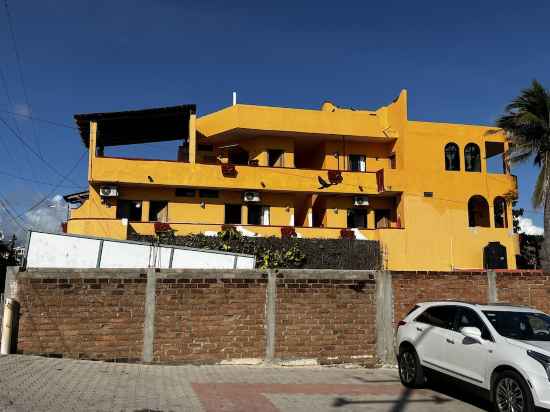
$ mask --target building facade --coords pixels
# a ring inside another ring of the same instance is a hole
[[[75,115],[83,142],[89,149],[89,193],[78,194],[81,205],[71,210],[67,226],[68,233],[126,239],[129,232],[153,235],[156,222],[165,222],[179,235],[194,233],[214,234],[229,224],[248,236],[279,236],[295,232],[298,237],[315,238],[353,237],[380,241],[384,248],[385,264],[388,269],[427,270],[478,269],[484,266],[484,248],[493,241],[506,248],[507,268],[514,268],[518,242],[512,228],[511,202],[517,195],[517,181],[510,171],[506,156],[508,144],[503,134],[491,127],[407,120],[407,92],[403,90],[393,102],[374,111],[340,108],[326,101],[318,111],[237,104],[198,118],[194,105],[126,112]],[[180,139],[181,145],[173,160],[155,160],[104,156],[104,147],[164,141]]]

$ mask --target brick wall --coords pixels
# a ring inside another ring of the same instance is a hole
[[[464,272],[392,272],[392,285],[394,296],[394,322],[403,319],[416,303],[421,302],[437,300],[449,300],[453,299],[474,302],[486,303],[488,295],[487,289],[488,285],[487,274],[481,271],[473,272]]]
[[[535,271],[527,271],[525,272],[497,272],[497,288],[499,301],[534,307],[547,313],[550,313],[550,275]]]
[[[376,327],[375,279],[373,274],[365,280],[316,279],[314,274],[310,278],[297,279],[289,278],[282,275],[277,280],[275,358],[316,358],[323,363],[340,363],[345,362],[374,363]]]
[[[155,362],[213,362],[225,359],[252,358],[263,358],[265,350],[265,309],[267,276],[253,275],[246,278],[187,278],[183,275],[165,275],[157,281],[154,356]]]
[[[23,353],[56,355],[79,359],[125,360],[141,360],[143,343],[144,297],[146,279],[140,273],[114,278],[101,277],[95,278],[79,278],[74,276],[69,278],[63,273],[50,272],[33,277],[25,276],[25,272],[18,276],[18,300],[20,304],[20,313],[18,343],[18,352]]]
[[[539,272],[499,271],[490,276],[484,272],[386,272],[310,270],[284,270],[268,275],[260,271],[169,270],[155,273],[151,296],[156,300],[154,316],[145,317],[147,275],[138,270],[104,270],[49,270],[22,272],[17,275],[17,299],[21,305],[18,344],[18,352],[78,358],[112,360],[141,360],[144,352],[144,334],[150,321],[154,326],[151,349],[154,362],[178,363],[183,362],[208,363],[241,358],[263,358],[272,354],[275,359],[315,358],[322,363],[351,362],[373,364],[378,358],[392,362],[393,335],[376,332],[390,330],[417,302],[446,299],[487,302],[490,288],[494,288],[499,301],[531,306],[550,313],[550,276]],[[385,309],[389,316],[377,316],[377,307]],[[391,291],[382,293],[389,286],[391,274]]]

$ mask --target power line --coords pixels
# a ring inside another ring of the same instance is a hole
[[[10,11],[9,9],[8,0],[5,0],[5,7],[8,24],[9,29],[17,63],[18,71],[25,99],[25,103],[31,112],[32,114],[32,107],[29,99],[26,85],[24,79],[22,67],[21,59],[17,43],[14,29]],[[39,140],[36,133],[36,127],[31,117],[31,122],[34,140],[38,148],[38,152],[42,154]]]
[[[19,218],[25,214],[35,209],[52,196],[68,177],[76,168],[85,156],[86,152],[83,152],[79,159],[77,161],[73,166],[62,178],[57,185],[54,186],[50,192],[43,197],[40,201],[36,203],[30,208],[26,211],[16,216]]]
[[[79,184],[65,176],[58,170],[47,161],[36,151],[19,135],[17,133],[4,119],[0,117],[0,123],[1,121],[19,141],[33,154],[47,166],[51,170],[56,174],[62,178],[67,180],[79,187]],[[82,152],[85,153],[87,152]]]
[[[0,170],[0,175],[3,175],[16,179],[33,183],[49,186],[56,186],[56,184],[38,180],[36,180],[29,178],[21,176],[18,176],[14,174],[4,171]],[[61,185],[58,187],[71,188],[76,188],[74,187],[83,188],[86,186],[78,185]]]
[[[15,116],[23,117],[29,119],[59,127],[65,128],[78,131],[79,129],[76,127],[62,123],[57,122],[45,119],[34,117],[34,116],[15,112],[7,110],[0,110],[0,112],[6,113]]]
[[[21,218],[21,222],[23,222],[23,224],[18,221],[19,217],[16,217],[9,208],[9,203],[0,193],[0,206],[2,206],[2,208],[14,223],[16,223],[20,228],[24,230],[28,230],[28,227],[22,225],[25,223]]]
[[[1,68],[0,69],[0,75],[7,99],[10,107],[15,107],[10,93],[7,80]],[[36,174],[33,166],[30,160],[28,153],[25,153],[26,160],[29,164],[29,168],[34,179],[36,178]],[[18,120],[13,115],[12,118],[18,133],[21,135],[21,131]],[[9,145],[6,145],[6,151],[15,164],[16,162],[14,157],[9,149]],[[3,143],[4,146],[4,142]]]

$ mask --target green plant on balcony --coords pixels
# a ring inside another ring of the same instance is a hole
[[[155,222],[154,227],[155,233],[160,243],[166,243],[167,240],[173,238],[174,236],[175,230],[171,228],[170,224],[162,222]]]
[[[260,262],[260,269],[274,269],[284,267],[301,267],[305,261],[306,257],[297,245],[292,245],[287,249],[279,250],[267,249],[262,252]]]

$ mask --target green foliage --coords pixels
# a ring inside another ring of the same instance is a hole
[[[305,254],[300,249],[296,244],[287,249],[277,250],[268,249],[261,252],[260,259],[259,269],[286,268],[298,268],[302,266],[306,258]]]
[[[505,113],[497,121],[497,126],[505,131],[510,141],[510,159],[512,163],[520,163],[533,158],[535,164],[540,170],[535,189],[532,196],[532,202],[535,208],[541,206],[550,189],[550,91],[546,90],[538,81],[534,80],[529,88],[524,89],[506,108]]]

